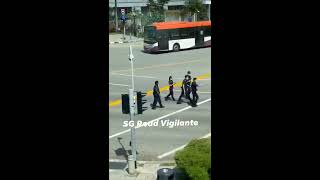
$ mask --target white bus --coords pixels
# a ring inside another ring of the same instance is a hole
[[[198,47],[204,47],[211,46],[211,21],[200,21],[196,22],[164,22],[154,23],[150,26],[146,26],[144,29],[144,48],[145,52],[171,51],[178,51],[181,49],[186,49]]]

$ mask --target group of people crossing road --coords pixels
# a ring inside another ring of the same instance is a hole
[[[181,104],[183,102],[182,98],[184,98],[188,100],[190,105],[193,106],[197,106],[197,104],[199,97],[197,93],[197,89],[198,85],[196,81],[197,79],[198,78],[193,78],[193,80],[192,80],[190,71],[188,71],[184,78],[184,80],[182,82],[181,89],[181,93],[178,99],[177,104]],[[160,108],[164,108],[163,104],[162,106],[161,98],[160,94],[159,83],[158,81],[155,81],[155,84],[153,88],[153,91],[154,101],[152,105],[151,103],[152,109],[156,109],[157,102],[158,104],[159,102]],[[175,100],[174,95],[174,91],[173,91],[175,83],[173,82],[172,77],[173,76],[169,76],[169,82],[168,80],[169,88],[169,94],[164,98],[165,100],[166,101],[170,99],[170,95],[172,99],[174,102]],[[192,92],[192,100],[190,96]]]

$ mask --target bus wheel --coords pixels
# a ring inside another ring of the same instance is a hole
[[[180,50],[180,48],[179,43],[178,45],[177,43],[173,45],[173,51],[176,52]]]

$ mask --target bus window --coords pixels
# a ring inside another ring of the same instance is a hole
[[[180,37],[178,29],[173,29],[171,30],[170,31],[170,40],[175,40],[180,39]]]
[[[166,30],[161,30],[159,31],[158,31],[156,36],[158,37],[156,38],[157,40],[168,39],[168,31]]]
[[[190,28],[183,28],[181,29],[180,30],[180,38],[185,39],[191,38],[189,36],[188,29]]]
[[[204,36],[211,36],[211,27],[205,27],[204,30]]]
[[[144,30],[144,38],[145,42],[151,42],[149,43],[156,42],[156,31],[154,27],[150,26],[146,26]]]
[[[188,28],[188,33],[190,38],[195,38],[195,28]]]

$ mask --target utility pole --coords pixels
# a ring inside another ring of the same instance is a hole
[[[115,17],[116,29],[116,33],[118,30],[118,21],[117,8],[117,0],[115,0]]]

